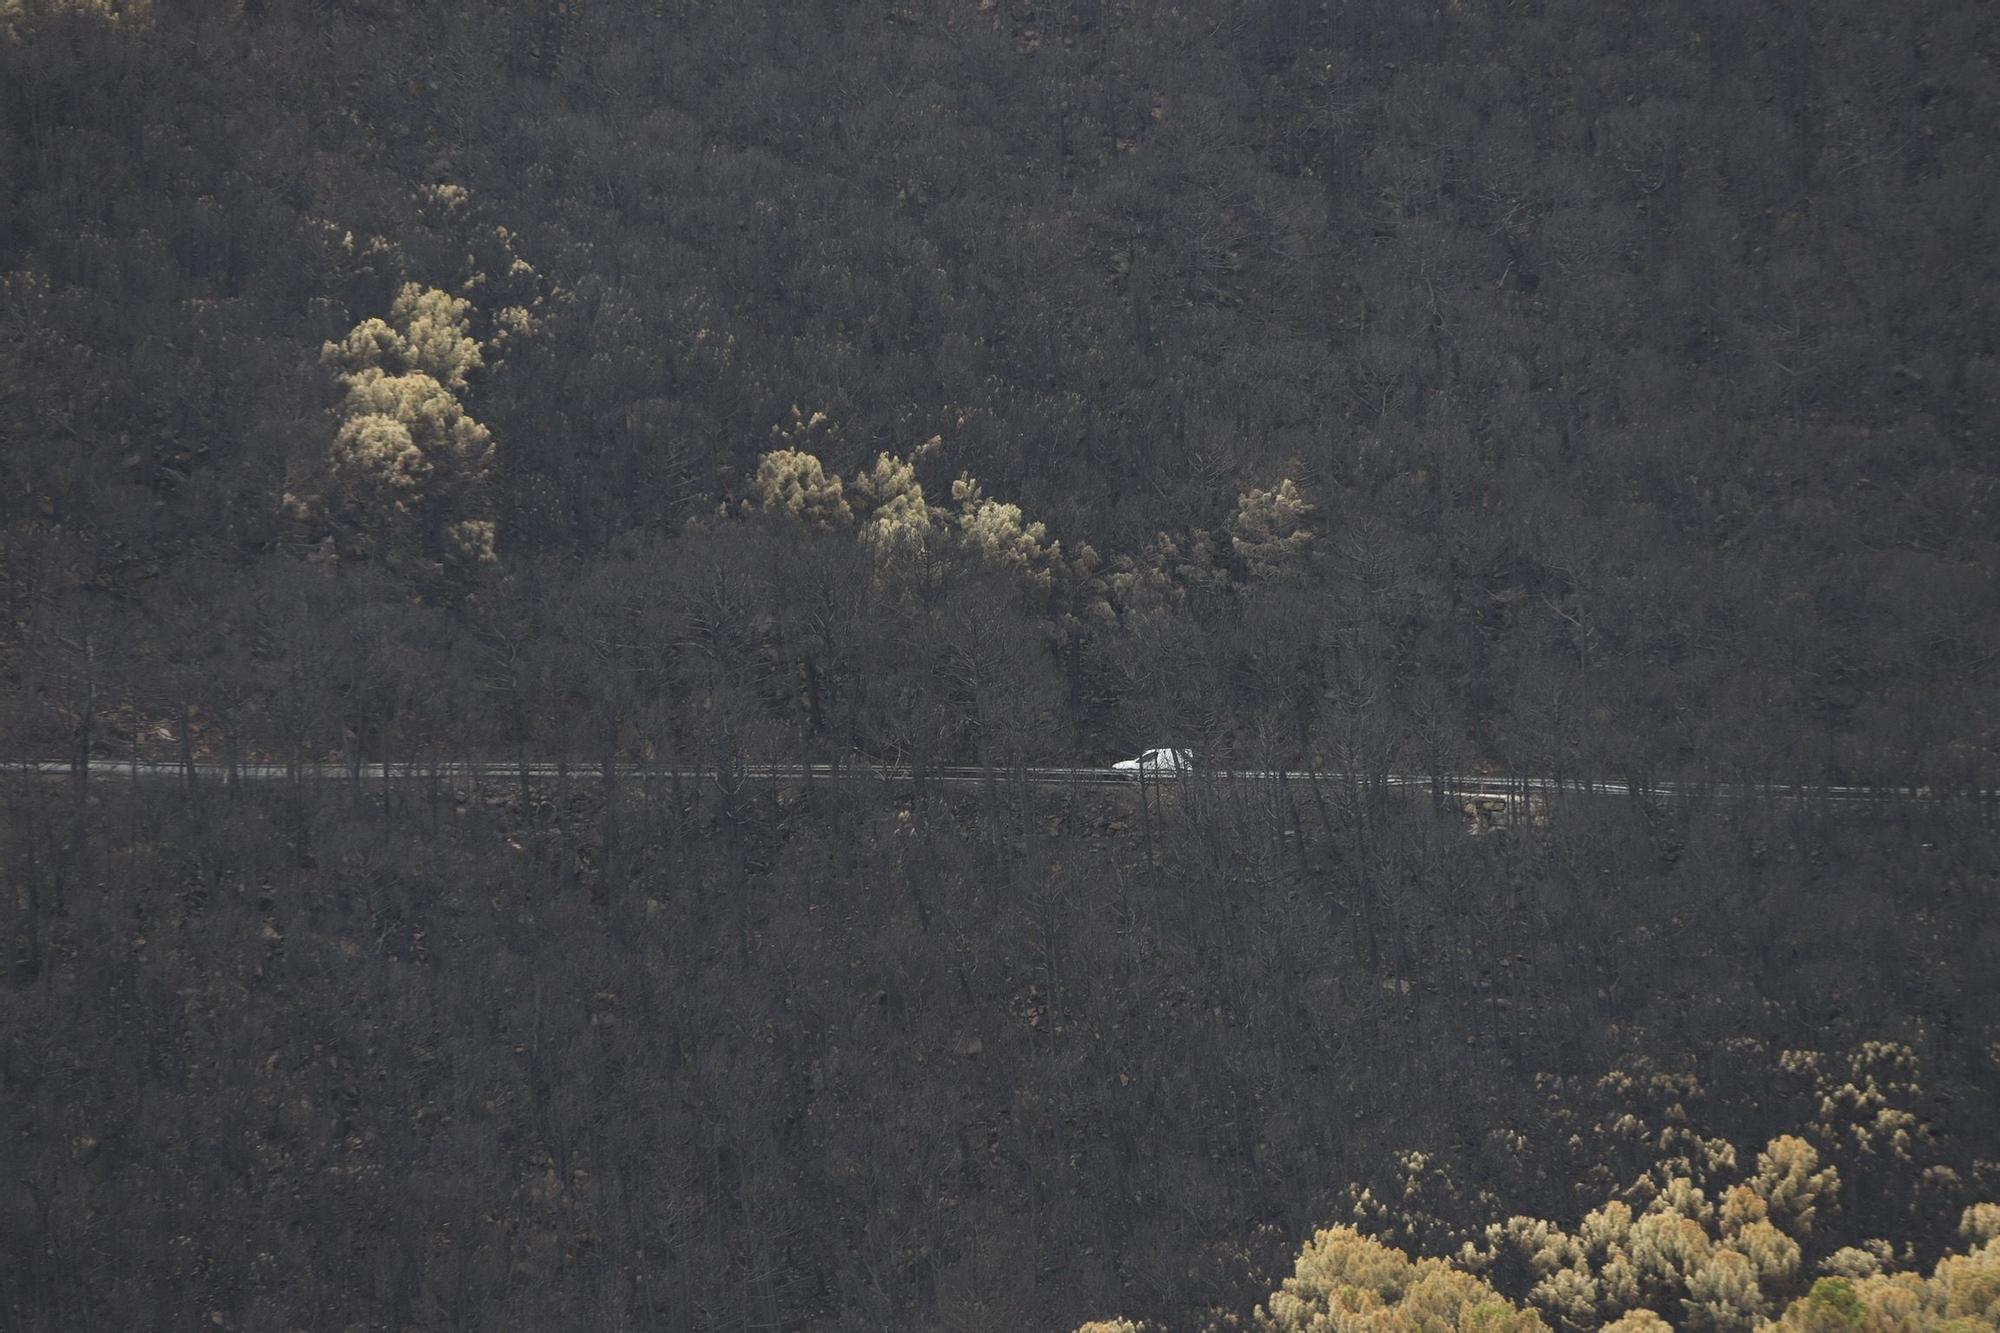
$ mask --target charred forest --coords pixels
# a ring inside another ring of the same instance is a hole
[[[0,1144],[0,1328],[1146,1331],[1944,1330],[2000,1327],[2000,15],[1981,3],[1133,0],[0,0]],[[1189,771],[1111,782],[1112,763],[1159,746],[1196,757]],[[1538,784],[1480,803],[1476,778]]]

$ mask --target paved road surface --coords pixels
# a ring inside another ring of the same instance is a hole
[[[438,779],[478,786],[520,780],[524,765],[511,761],[464,761],[452,763],[365,764],[323,763],[294,766],[269,763],[239,763],[234,775],[242,781],[373,782]],[[1641,789],[1655,797],[1755,798],[1877,805],[1952,800],[2000,803],[2000,791],[1937,790],[1910,786],[1759,783],[1684,784],[1665,782]],[[1488,775],[1386,775],[1376,780],[1387,786],[1442,790],[1456,797],[1632,796],[1631,783]],[[1061,787],[1087,785],[1137,786],[1137,776],[1100,767],[1038,767],[1009,771],[952,766],[926,769],[924,780],[941,785],[981,784],[989,779]],[[789,764],[744,765],[736,775],[750,781],[864,780],[914,782],[910,767],[855,762],[840,766]],[[224,782],[231,776],[225,764],[94,760],[89,765],[90,780],[133,780]],[[1182,782],[1347,783],[1348,774],[1215,769],[1186,776],[1149,775],[1148,783],[1167,787]],[[621,777],[706,782],[719,780],[715,768],[651,768],[625,763],[616,768]],[[79,774],[69,761],[19,761],[0,765],[0,773],[28,778],[75,779]],[[564,772],[556,763],[534,762],[525,765],[528,778],[548,780]],[[566,768],[571,781],[601,777],[602,765],[575,764]]]

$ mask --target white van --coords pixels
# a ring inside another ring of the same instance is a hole
[[[1189,751],[1170,748],[1154,748],[1135,758],[1117,762],[1113,766],[1115,771],[1137,775],[1156,776],[1179,775],[1191,772],[1193,768],[1193,757]]]

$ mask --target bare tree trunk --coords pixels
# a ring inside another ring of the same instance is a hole
[[[85,636],[85,657],[88,676],[84,706],[79,718],[72,759],[72,770],[79,805],[87,796],[90,758],[94,735],[96,686],[93,657],[90,640]]]
[[[615,715],[609,720],[606,732],[606,748],[602,763],[601,793],[603,801],[602,826],[602,861],[600,873],[608,891],[615,878],[615,870],[618,860],[620,828],[618,814],[619,797],[617,751],[622,719]]]
[[[191,792],[195,782],[194,759],[191,731],[191,711],[183,689],[179,705],[178,744],[184,790]],[[139,738],[136,723],[132,740],[135,765],[137,761]]]

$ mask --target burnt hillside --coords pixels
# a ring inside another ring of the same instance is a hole
[[[901,0],[439,0],[0,0],[0,759],[71,760],[74,781],[0,777],[0,1113],[15,1153],[0,1198],[0,1324],[10,1328],[1056,1328],[1116,1312],[1184,1329],[1255,1305],[1316,1226],[1368,1227],[1307,1252],[1393,1269],[1400,1253],[1478,1260],[1504,1300],[1577,1331],[1641,1311],[1718,1330],[1778,1317],[1828,1265],[1931,1271],[1966,1206],[1996,1201],[1993,826],[2000,627],[1996,501],[1996,14],[1964,0],[1610,6],[1566,0]],[[83,761],[548,761],[616,783],[117,783]],[[1738,1189],[1774,1136],[1792,1136],[1765,1180],[1766,1266],[1656,1264],[1643,1285],[1557,1243],[1613,1201],[1720,1253],[1761,1221]],[[1693,799],[1573,802],[1491,837],[1383,776],[1479,772],[1684,786]],[[1155,745],[1307,781],[1073,797],[1009,781],[1027,765],[1099,765]],[[812,762],[991,772],[983,791],[740,782],[747,765]],[[1854,814],[1810,794],[1823,784],[1922,785],[1938,798]],[[1741,781],[1802,783],[1803,801],[1702,799]]]

